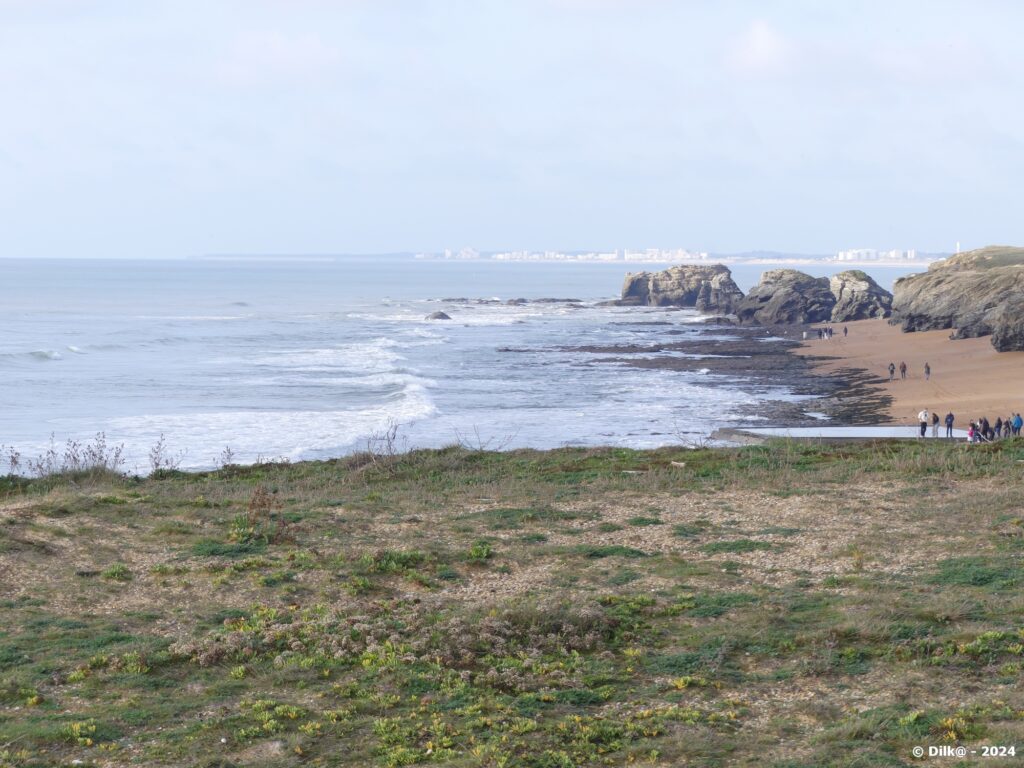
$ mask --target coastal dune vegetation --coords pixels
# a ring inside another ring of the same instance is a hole
[[[1022,745],[1024,738],[1024,523],[1020,503],[1024,442],[1014,439],[983,447],[909,440],[833,446],[783,441],[745,448],[579,449],[495,452],[458,447],[397,453],[367,452],[332,461],[224,467],[199,474],[161,468],[144,478],[82,467],[31,479],[12,476],[0,480],[0,766],[130,766],[433,765],[550,768],[609,765],[912,766],[915,745]]]

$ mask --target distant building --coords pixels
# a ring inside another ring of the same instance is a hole
[[[898,249],[880,251],[866,248],[839,251],[835,257],[834,261],[845,262],[885,261],[889,262],[912,261],[917,259],[917,249],[902,250]]]

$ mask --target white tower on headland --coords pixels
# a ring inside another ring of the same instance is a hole
[[[956,244],[956,254],[959,254],[960,252],[960,241],[957,241]]]

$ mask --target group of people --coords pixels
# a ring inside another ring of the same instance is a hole
[[[1020,413],[1015,413],[1005,418],[998,417],[993,425],[986,417],[970,422],[968,433],[968,441],[973,443],[978,442],[990,442],[997,439],[1015,436],[1020,436],[1024,421]]]
[[[900,374],[900,378],[904,380],[907,378],[908,367],[905,361],[901,361],[898,368]],[[894,381],[897,368],[896,364],[891,361],[888,367],[889,377],[889,382]],[[930,381],[930,376],[932,371],[929,363],[926,361],[923,368],[925,379]]]
[[[825,327],[817,329],[818,339],[823,340],[831,339],[834,334],[834,328],[831,326],[825,326]],[[845,325],[842,330],[842,333],[845,338],[848,334],[848,329]]]
[[[1020,435],[1024,426],[1024,417],[1019,413],[1014,413],[1004,418],[998,417],[993,425],[986,416],[970,422],[968,432],[968,442],[974,443],[981,442],[990,442],[997,439]],[[920,430],[920,437],[926,437],[929,424],[932,430],[932,437],[938,438],[939,424],[944,423],[946,430],[946,438],[952,438],[955,421],[955,415],[951,412],[947,413],[944,419],[940,419],[938,413],[929,413],[928,409],[923,409],[918,415]]]

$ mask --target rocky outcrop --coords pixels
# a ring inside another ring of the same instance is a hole
[[[1016,349],[1020,347],[1008,346],[1017,335],[1016,315],[1010,309],[1024,293],[1024,248],[991,246],[961,254],[931,265],[926,272],[901,278],[895,282],[891,322],[900,324],[904,331],[922,331],[953,328],[953,338],[966,338],[993,334],[993,343],[997,349]]]
[[[1024,296],[1009,300],[993,317],[993,329],[991,342],[998,352],[1013,351],[1024,351]]]
[[[451,320],[451,317],[443,311],[437,311],[430,314],[425,317],[426,320]]]
[[[622,298],[616,303],[626,306],[635,305],[692,307],[702,312],[731,314],[744,295],[732,279],[730,270],[723,265],[680,265],[655,273],[644,272],[627,275],[622,291]]]
[[[829,279],[829,288],[836,300],[830,318],[832,322],[846,322],[874,318],[884,318],[890,316],[893,296],[864,272],[859,270],[846,270]]]
[[[789,269],[777,269],[764,272],[760,281],[738,305],[734,311],[742,325],[776,325],[823,322],[830,320],[837,301],[831,290],[829,278],[815,278],[800,271]]]

